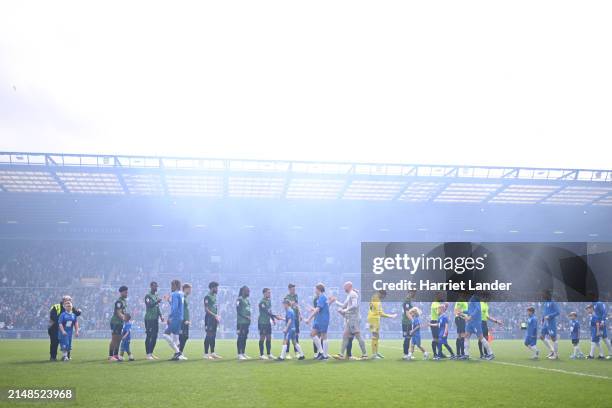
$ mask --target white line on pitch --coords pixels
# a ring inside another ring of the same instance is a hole
[[[601,379],[612,380],[612,377],[607,377],[607,376],[585,373],[552,368],[543,367],[531,365],[522,364],[507,362],[500,361],[498,360],[490,361],[490,363],[512,366],[527,368],[537,369],[547,371],[555,372],[572,375],[582,376]],[[399,350],[403,350],[402,348],[390,346],[385,346],[381,345],[380,348],[385,348]]]
[[[608,377],[606,376],[586,373],[573,371],[569,371],[560,369],[543,367],[538,366],[521,364],[508,362],[498,361],[492,361],[492,363],[497,364],[512,366],[528,368],[537,369],[547,371],[555,372],[572,375],[582,376],[596,378],[601,379],[612,380],[612,377]]]

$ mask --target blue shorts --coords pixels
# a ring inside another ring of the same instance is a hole
[[[525,338],[524,343],[527,346],[535,346],[537,343],[537,336],[530,336]]]
[[[439,337],[438,341],[440,345],[448,345],[448,337]]]
[[[295,336],[296,334],[295,330],[289,330],[284,336],[284,340],[288,343],[291,341],[295,340]]]
[[[176,320],[171,320],[170,325],[169,323],[164,333],[166,334],[170,334],[179,335],[181,331],[181,324],[182,322],[178,319],[174,319]]]
[[[327,333],[328,329],[329,322],[315,322],[313,325],[313,329],[319,333],[319,334],[323,334]]]
[[[541,330],[541,336],[544,337],[546,336],[555,337],[557,336],[557,328],[556,319],[553,319],[549,321],[545,321]]]
[[[130,344],[131,340],[127,339],[123,339],[121,342],[120,348],[121,352],[125,352],[129,354],[131,353],[130,346]]]
[[[476,334],[477,336],[481,336],[482,334],[482,325],[481,321],[474,321],[470,320],[467,324],[466,329],[466,333],[471,334]]]
[[[415,335],[417,336],[412,335],[414,336],[411,339],[411,344],[413,344],[415,346],[421,346],[421,339],[420,335]]]
[[[58,338],[60,347],[62,351],[70,351],[71,349],[72,334],[64,335],[60,332]]]
[[[599,343],[600,339],[601,339],[601,335],[598,335],[597,330],[595,327],[591,327],[591,341],[595,343]]]

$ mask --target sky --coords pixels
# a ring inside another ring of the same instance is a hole
[[[0,3],[0,151],[26,151],[396,163],[515,166],[612,169],[612,51],[612,3],[608,1],[381,1],[229,1],[182,2],[118,1],[7,1]]]

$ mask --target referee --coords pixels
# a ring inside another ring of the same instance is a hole
[[[57,354],[59,343],[58,337],[58,333],[59,329],[58,322],[59,317],[64,310],[64,302],[68,301],[72,302],[72,298],[68,295],[64,295],[60,303],[55,304],[51,306],[49,313],[49,322],[48,333],[50,341],[50,361],[57,361]],[[81,310],[75,307],[72,311],[76,317],[81,316]],[[70,359],[70,352],[68,352],[68,356]]]

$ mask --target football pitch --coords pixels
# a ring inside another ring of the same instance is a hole
[[[166,361],[172,355],[165,341],[158,341],[156,353],[162,360],[156,361],[143,360],[143,340],[132,341],[137,361],[118,363],[106,362],[107,341],[76,339],[71,362],[48,362],[48,342],[41,340],[0,340],[0,386],[5,393],[7,388],[74,388],[76,400],[51,403],[57,405],[108,407],[206,406],[249,407],[363,406],[378,407],[434,406],[439,407],[559,407],[578,406],[609,407],[612,403],[612,361],[569,360],[570,346],[568,340],[560,343],[560,361],[529,361],[530,354],[519,340],[500,340],[493,343],[495,361],[423,361],[419,352],[415,361],[402,361],[401,340],[382,340],[380,350],[387,357],[383,360],[351,361],[312,361],[312,343],[307,339],[301,340],[308,359],[279,362],[258,360],[257,340],[249,339],[247,354],[254,358],[248,361],[236,361],[234,340],[217,341],[217,352],[226,358],[216,361],[202,360],[202,339],[190,341],[185,352],[189,361]],[[11,401],[0,400],[0,406],[40,406],[41,402]],[[338,352],[339,341],[331,341],[330,352]],[[281,344],[277,341],[273,345],[273,353],[277,355]],[[587,346],[586,342],[582,344],[583,353]],[[471,350],[477,349],[473,340]],[[542,354],[544,345],[538,344]]]

